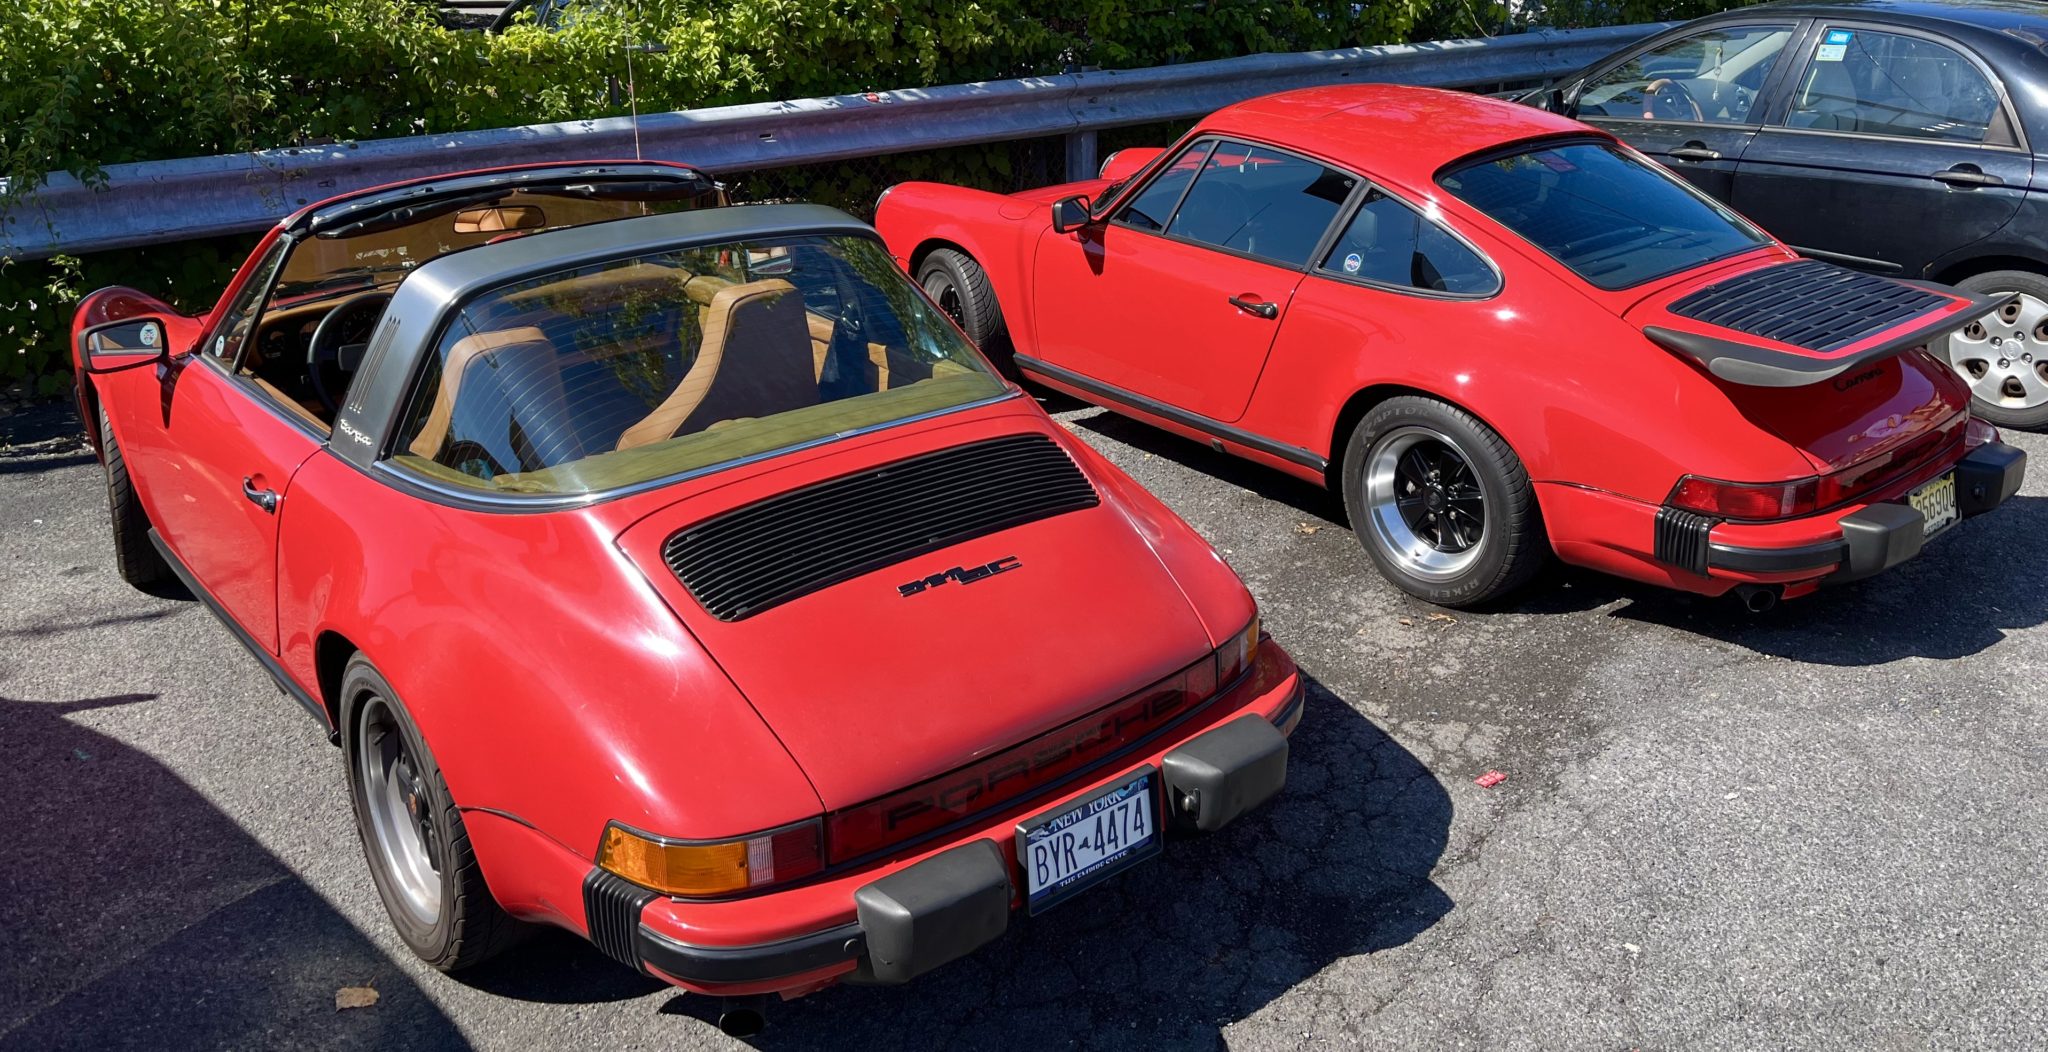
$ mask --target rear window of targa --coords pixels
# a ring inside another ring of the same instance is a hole
[[[1571,142],[1494,155],[1445,171],[1437,180],[1447,191],[1509,228],[1598,288],[1619,290],[1769,243],[1768,237],[1735,214],[1650,163],[1601,142]]]
[[[468,303],[440,339],[407,403],[393,461],[436,480],[489,493],[585,495],[679,474],[997,396],[1007,390],[952,325],[933,309],[876,242],[866,238],[815,236],[696,247],[562,271],[499,288]]]

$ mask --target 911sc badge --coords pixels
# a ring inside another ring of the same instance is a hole
[[[907,598],[946,584],[950,581],[965,584],[971,584],[995,575],[1021,568],[1021,563],[1016,556],[1006,556],[987,563],[969,567],[956,566],[945,571],[912,581],[899,586],[899,594]]]

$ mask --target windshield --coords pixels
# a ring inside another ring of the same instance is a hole
[[[687,472],[992,397],[1006,388],[871,238],[831,236],[730,243],[625,259],[522,281],[483,295],[462,308],[442,337],[409,401],[394,460],[437,479],[495,492],[556,495],[593,493]]]
[[[409,270],[450,252],[543,231],[719,205],[719,190],[707,181],[699,191],[683,181],[649,188],[637,184],[616,189],[596,183],[602,194],[561,189],[554,192],[511,189],[484,190],[470,197],[400,209],[305,239],[295,247],[281,274],[273,297],[286,301],[315,294],[395,285]]]
[[[1762,232],[1655,166],[1604,143],[1581,142],[1546,146],[1489,158],[1450,169],[1438,177],[1439,185],[1536,245],[1594,286],[1608,290],[1626,288],[1770,242]]]

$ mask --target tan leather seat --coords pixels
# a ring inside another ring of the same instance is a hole
[[[817,403],[817,365],[805,304],[793,285],[778,278],[720,287],[706,308],[700,350],[676,388],[647,417],[623,431],[616,447],[622,451],[663,441],[680,434],[704,430],[717,421],[753,416],[766,416]]]
[[[430,459],[436,458],[448,437],[453,413],[463,379],[469,367],[480,359],[509,347],[537,344],[553,349],[540,329],[530,326],[472,334],[458,341],[450,349],[444,361],[434,403],[421,430],[408,447],[415,455]]]

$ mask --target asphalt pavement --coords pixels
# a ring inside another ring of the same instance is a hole
[[[771,1008],[760,1048],[2039,1048],[2048,1029],[2048,788],[2048,553],[2048,439],[2013,435],[2036,463],[2024,492],[1996,514],[1961,524],[1909,565],[1866,583],[1786,604],[1766,615],[1561,568],[1498,612],[1448,613],[1403,597],[1374,574],[1334,501],[1316,490],[1098,411],[1059,404],[1061,420],[1170,503],[1224,551],[1261,600],[1267,626],[1314,680],[1284,797],[1216,837],[1172,842],[1165,856],[1011,932],[995,946],[900,989],[840,988]],[[568,936],[543,936],[473,974],[446,977],[416,964],[392,933],[367,876],[344,797],[339,752],[197,603],[131,591],[112,572],[101,475],[64,406],[0,415],[0,1048],[724,1048],[711,1004],[635,975]],[[369,986],[372,1006],[337,1011],[338,989]]]

